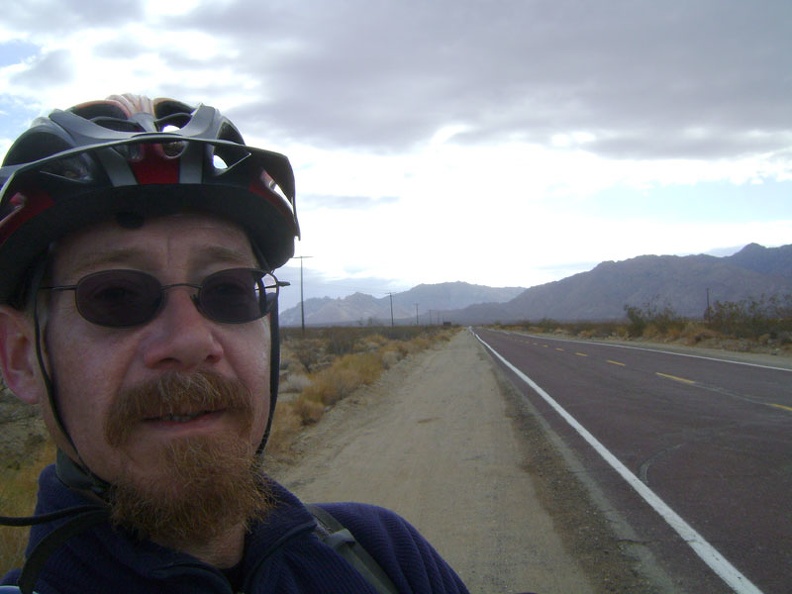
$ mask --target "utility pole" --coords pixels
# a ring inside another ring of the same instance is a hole
[[[392,293],[389,293],[390,301],[391,322],[392,327],[396,326],[395,325],[394,321],[393,300],[392,296],[393,297]]]
[[[706,320],[709,324],[711,317],[710,294],[710,288],[706,288],[706,299],[707,303],[706,314]]]
[[[302,334],[305,335],[305,320],[304,303],[303,280],[303,260],[307,258],[311,258],[313,256],[295,256],[294,258],[300,260],[300,296],[301,318],[301,326]]]
[[[418,308],[419,304],[417,303],[415,303],[416,313],[416,324],[417,326],[420,325],[419,320]]]

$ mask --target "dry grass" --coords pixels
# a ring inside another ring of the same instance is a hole
[[[311,329],[306,336],[287,333],[282,348],[281,383],[292,391],[298,385],[302,389],[291,398],[279,403],[267,449],[267,455],[280,460],[289,460],[293,441],[303,428],[319,422],[327,409],[365,385],[375,382],[381,374],[409,355],[422,351],[439,340],[448,340],[457,329],[417,328],[407,329],[338,328],[334,329]]]
[[[0,514],[14,517],[31,515],[35,504],[38,476],[43,468],[55,459],[55,445],[50,441],[46,441],[35,456],[29,462],[18,469],[3,469],[0,474]],[[11,569],[20,566],[24,560],[24,550],[27,543],[29,528],[0,526],[0,575],[4,574]]]
[[[610,322],[571,322],[567,323],[547,320],[539,324],[526,323],[506,325],[497,324],[496,327],[539,334],[543,333],[570,336],[587,339],[606,339],[610,338],[627,341],[636,340],[667,344],[675,343],[684,345],[741,352],[767,353],[775,355],[792,356],[792,339],[784,335],[777,335],[770,333],[750,338],[741,337],[716,330],[704,321],[678,319],[674,323],[659,325],[649,321],[638,336],[630,332],[627,323]]]
[[[317,402],[329,407],[342,399],[361,386],[370,384],[377,379],[384,369],[381,354],[377,352],[372,352],[353,355],[345,355],[336,360],[331,366],[324,369],[315,374],[311,382],[302,392],[302,399]]]

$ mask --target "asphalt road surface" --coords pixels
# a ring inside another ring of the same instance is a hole
[[[792,371],[782,365],[747,363],[658,350],[479,329],[479,339],[499,355],[493,354],[563,444],[581,464],[583,478],[597,491],[607,512],[658,562],[680,588],[692,592],[741,592],[792,593]]]

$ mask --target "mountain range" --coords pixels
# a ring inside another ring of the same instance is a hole
[[[305,325],[390,324],[392,319],[400,324],[415,323],[438,323],[446,320],[442,316],[444,312],[457,311],[474,304],[489,303],[497,304],[510,301],[525,291],[525,287],[494,288],[462,282],[450,282],[435,284],[422,284],[406,291],[379,298],[358,292],[343,298],[311,298],[304,301]],[[302,312],[299,306],[280,312],[280,324],[286,326],[300,326],[302,322]]]
[[[731,256],[721,257],[707,255],[667,256],[644,255],[618,262],[604,262],[589,271],[527,289],[518,287],[494,288],[460,282],[420,285],[404,292],[381,298],[359,293],[338,299],[307,299],[304,304],[305,325],[391,324],[450,322],[462,324],[472,324],[549,319],[562,321],[623,319],[625,305],[643,307],[648,304],[671,308],[682,317],[701,318],[709,304],[778,295],[792,294],[792,244],[769,249],[753,242]],[[298,306],[280,313],[281,325],[300,326],[303,314]]]

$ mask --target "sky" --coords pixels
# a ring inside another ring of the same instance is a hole
[[[0,28],[0,156],[37,115],[117,93],[131,92],[215,106],[234,121],[249,144],[286,153],[295,169],[301,236],[295,258],[278,275],[293,284],[282,293],[282,308],[299,303],[301,261],[304,298],[342,296],[358,291],[380,297],[424,283],[462,281],[480,285],[531,287],[592,269],[600,262],[646,255],[729,254],[751,242],[771,247],[792,243],[792,8],[790,0],[371,0],[30,0],[6,5]]]

